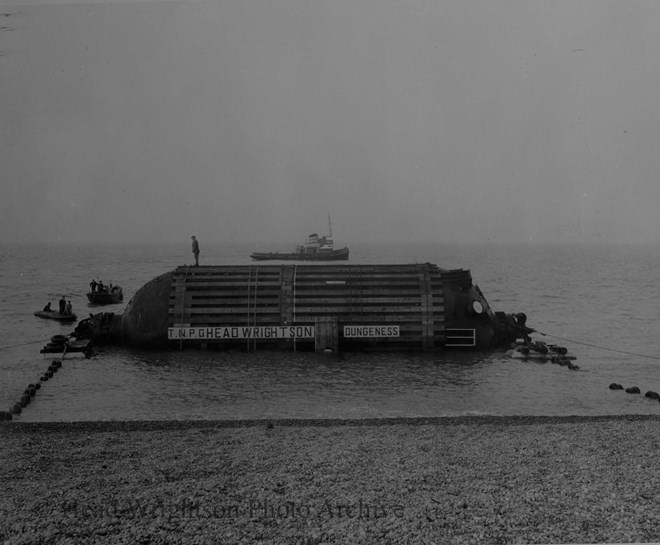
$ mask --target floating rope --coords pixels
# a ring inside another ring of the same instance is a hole
[[[0,347],[0,351],[29,345],[34,344],[46,342],[50,339],[40,339],[42,340],[33,341],[19,344],[10,346]]]
[[[606,351],[618,353],[628,355],[653,359],[660,360],[660,356],[651,355],[638,353],[630,351],[620,350],[575,340],[549,334],[536,330],[535,331],[539,334],[572,343],[591,347]]]

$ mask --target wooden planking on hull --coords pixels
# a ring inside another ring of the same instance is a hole
[[[289,265],[228,266],[180,268],[175,271],[169,305],[170,324],[188,324],[192,326],[276,326],[284,324],[316,323],[321,318],[328,332],[342,324],[399,324],[400,336],[378,341],[385,345],[417,343],[424,347],[432,347],[444,340],[444,295],[442,289],[441,268],[427,264],[407,265],[343,265],[311,266]],[[374,340],[350,339],[354,345],[371,344]]]

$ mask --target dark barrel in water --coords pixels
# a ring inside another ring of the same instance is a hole
[[[524,334],[525,325],[517,322],[512,314],[493,312],[468,270],[446,270],[429,263],[424,264],[366,265],[303,264],[180,267],[157,277],[141,287],[129,302],[123,315],[100,313],[80,322],[76,330],[77,335],[103,342],[158,349],[194,347],[223,349],[236,348],[256,349],[263,348],[328,351],[379,350],[434,350],[468,348],[488,348],[509,343]]]

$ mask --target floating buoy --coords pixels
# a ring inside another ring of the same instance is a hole
[[[623,390],[624,388],[621,384],[615,383],[613,383],[609,385],[609,389],[614,390]]]
[[[21,398],[20,403],[21,407],[26,407],[29,403],[30,399],[29,396],[23,395]]]
[[[38,390],[41,388],[41,384],[39,382],[34,384],[35,389]]]
[[[569,361],[567,365],[570,371],[571,370],[578,370],[580,369],[578,365],[570,362]]]
[[[657,392],[651,391],[647,391],[645,395],[645,397],[653,399],[660,400],[660,396]]]
[[[640,394],[641,392],[639,388],[635,386],[633,386],[625,389],[626,393],[633,394]]]
[[[571,359],[576,359],[571,357],[563,355],[556,354],[550,356],[550,361],[555,364],[557,364],[561,366],[570,366]]]
[[[34,387],[30,387],[29,390],[29,394],[32,398],[33,397],[36,395],[36,388]]]
[[[544,343],[540,341],[536,341],[534,344],[534,349],[538,352],[543,354],[547,354],[549,350],[545,343]]]
[[[14,414],[19,414],[22,412],[22,408],[20,404],[18,403],[17,403],[11,408],[11,412]]]
[[[45,374],[40,377],[40,381],[47,381],[49,377]]]
[[[53,366],[57,368],[60,368],[62,365],[62,361],[60,360],[53,360],[51,364]]]

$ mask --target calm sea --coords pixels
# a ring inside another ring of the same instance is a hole
[[[109,347],[90,359],[67,357],[62,368],[42,389],[18,419],[26,421],[283,418],[355,418],[474,415],[587,415],[660,413],[660,403],[644,397],[646,390],[660,391],[660,246],[533,246],[386,245],[374,247],[351,245],[351,263],[393,263],[430,262],[445,268],[467,268],[495,310],[526,312],[529,325],[546,334],[537,338],[566,346],[576,355],[580,371],[569,371],[566,367],[507,359],[503,351],[471,353],[403,354],[393,353],[329,355],[264,351],[219,353],[202,351],[146,352]],[[192,261],[188,242],[178,246],[4,245],[0,254],[0,409],[8,410],[29,383],[37,382],[52,359],[38,352],[53,334],[69,333],[74,327],[35,317],[33,312],[65,295],[80,318],[100,309],[89,307],[85,295],[92,277],[123,286],[126,302],[138,288],[157,275]],[[207,245],[202,242],[202,264],[247,264],[249,252],[268,248]],[[611,382],[640,387],[642,396],[607,389]],[[104,308],[121,313],[123,304]]]

